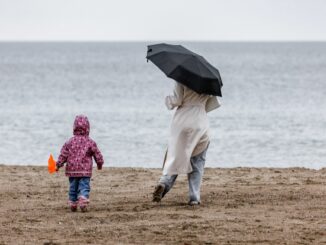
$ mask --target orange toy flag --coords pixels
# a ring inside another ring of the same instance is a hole
[[[52,154],[50,154],[50,156],[48,160],[48,172],[51,174],[55,172],[56,172],[56,163],[54,159],[53,158]]]

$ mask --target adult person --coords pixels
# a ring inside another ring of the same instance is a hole
[[[166,106],[170,110],[177,108],[173,118],[170,130],[170,135],[167,152],[164,161],[163,174],[160,178],[156,187],[153,193],[153,202],[159,202],[170,191],[174,184],[176,179],[179,174],[187,174],[189,186],[189,205],[199,205],[201,201],[200,198],[200,190],[206,157],[206,153],[210,142],[209,135],[209,123],[207,113],[219,107],[220,104],[216,97],[204,94],[200,94],[179,83],[175,84],[174,94],[166,97],[165,102]]]

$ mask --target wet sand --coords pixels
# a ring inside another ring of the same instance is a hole
[[[172,190],[160,204],[151,203],[151,194],[161,171],[157,169],[107,168],[101,171],[93,170],[90,211],[86,213],[71,213],[67,206],[67,195],[68,181],[62,170],[57,174],[49,175],[45,167],[0,166],[0,244],[201,244],[326,244],[326,168],[318,171],[299,168],[283,169],[254,168],[206,169],[202,189],[202,205],[194,208],[187,205],[187,180],[185,176],[180,176]]]

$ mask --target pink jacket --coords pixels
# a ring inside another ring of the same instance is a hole
[[[93,156],[97,164],[98,169],[101,169],[104,162],[103,157],[95,142],[89,137],[90,125],[87,117],[82,115],[78,115],[75,119],[73,128],[73,132],[74,136],[65,143],[62,148],[56,164],[58,168],[62,167],[66,161],[66,176],[73,177],[91,177],[93,164],[92,158]]]

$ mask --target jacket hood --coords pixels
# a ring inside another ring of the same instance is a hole
[[[88,137],[90,130],[90,125],[87,117],[83,115],[79,115],[77,116],[76,116],[73,127],[73,134],[76,135],[87,135]]]

